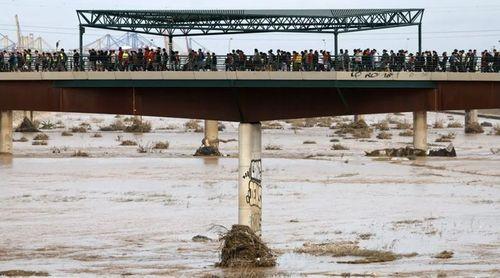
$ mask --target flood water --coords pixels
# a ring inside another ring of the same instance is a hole
[[[17,269],[48,272],[51,276],[122,275],[202,276],[208,273],[225,276],[237,275],[242,272],[218,269],[213,265],[218,261],[221,244],[217,239],[219,233],[237,223],[237,141],[222,145],[221,150],[230,156],[217,159],[190,157],[203,137],[200,133],[169,131],[140,135],[104,133],[102,138],[90,138],[90,134],[77,134],[69,138],[60,137],[60,131],[49,131],[49,146],[33,146],[29,143],[15,143],[15,156],[0,158],[0,270]],[[307,275],[330,276],[345,273],[382,276],[432,277],[445,273],[448,277],[469,276],[491,277],[500,276],[500,155],[493,150],[500,147],[500,137],[486,134],[465,137],[460,129],[453,130],[457,136],[454,142],[459,158],[426,158],[414,160],[383,160],[364,157],[362,152],[385,146],[400,146],[410,142],[411,138],[394,136],[392,140],[382,142],[342,141],[350,151],[330,151],[330,130],[326,128],[306,128],[302,130],[264,130],[263,145],[280,145],[282,151],[263,151],[263,239],[278,255],[278,267],[255,272],[260,275]],[[357,240],[361,247],[404,254],[416,252],[416,256],[383,263],[349,265],[338,263],[339,258],[299,254],[293,251],[305,243],[321,243]],[[128,136],[144,143],[165,140],[170,142],[170,150],[139,155],[134,147],[118,147],[116,136]],[[228,124],[228,129],[220,134],[223,139],[237,138],[236,125]],[[448,260],[436,259],[434,255],[445,250],[454,251],[454,257]],[[77,149],[89,152],[90,158],[75,158],[70,155]],[[215,240],[209,242],[192,242],[192,236],[203,235]],[[431,139],[449,130],[429,130]],[[318,144],[302,145],[303,140],[315,140]],[[68,118],[66,124],[78,119]],[[371,234],[368,238],[360,237],[364,234]]]

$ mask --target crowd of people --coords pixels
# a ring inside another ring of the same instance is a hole
[[[90,50],[82,58],[77,50],[68,54],[62,49],[54,53],[34,51],[29,49],[20,51],[0,51],[0,71],[7,72],[32,71],[78,71],[82,70],[97,71],[215,71],[219,70],[234,71],[376,71],[447,72],[500,72],[500,52],[496,50],[491,51],[485,50],[479,54],[476,50],[454,50],[450,53],[444,52],[440,55],[435,51],[430,51],[410,53],[406,50],[384,50],[380,52],[375,49],[355,49],[351,52],[346,49],[341,49],[337,55],[325,50],[319,50],[288,51],[282,50],[262,52],[257,49],[249,55],[241,50],[234,50],[224,56],[217,56],[214,52],[210,52],[190,50],[188,54],[181,56],[178,51],[169,51],[165,48],[129,50],[120,49],[116,50]]]

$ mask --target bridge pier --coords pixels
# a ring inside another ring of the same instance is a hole
[[[0,154],[12,154],[13,138],[13,115],[12,111],[0,111]]]
[[[414,148],[427,151],[428,147],[427,142],[427,135],[428,131],[427,120],[427,112],[425,111],[416,111],[418,112],[413,112],[413,130],[414,128],[413,142]]]
[[[261,138],[262,136],[260,123],[240,123],[239,128],[239,175],[238,179],[239,183],[238,190],[238,224],[249,226],[259,237],[261,234],[262,208],[262,187],[261,183],[262,179],[261,144]]]
[[[465,110],[465,124],[464,126],[466,135],[467,134],[480,133],[484,132],[484,131],[480,124],[479,125],[478,112],[477,110]]]
[[[203,145],[207,147],[212,147],[218,150],[219,146],[219,142],[218,133],[219,133],[218,126],[218,121],[209,120],[205,120],[204,127],[204,134],[205,136],[203,141]]]

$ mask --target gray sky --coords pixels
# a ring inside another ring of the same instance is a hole
[[[31,33],[41,37],[54,46],[56,41],[61,40],[61,46],[67,49],[76,48],[78,44],[78,22],[75,10],[80,9],[318,9],[363,8],[426,8],[423,23],[423,48],[441,51],[458,49],[491,49],[495,46],[500,49],[500,0],[472,0],[468,1],[456,0],[383,0],[351,0],[347,1],[331,0],[277,0],[271,1],[253,0],[180,0],[176,1],[104,0],[0,0],[0,33],[16,41],[14,14],[19,14],[23,35]],[[296,34],[268,33],[270,34],[196,37],[194,41],[219,54],[227,52],[229,47],[242,49],[249,52],[257,47],[262,50],[271,49],[333,49],[333,36],[317,34]],[[417,27],[405,27],[379,31],[341,34],[339,48],[347,48],[407,49],[414,51],[417,46]],[[87,29],[85,44],[93,41],[108,32],[94,29]],[[176,47],[185,49],[186,44],[184,38],[176,38],[175,43]],[[162,47],[164,42],[161,37],[148,37]],[[120,33],[110,33],[119,37]]]

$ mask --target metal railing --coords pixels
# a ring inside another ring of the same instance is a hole
[[[89,55],[75,61],[72,56],[68,56],[66,61],[58,59],[35,59],[27,62],[9,59],[0,57],[0,72],[59,71],[351,71],[358,72],[376,71],[399,72],[403,71],[411,72],[500,72],[500,56],[497,55],[486,59],[475,57],[460,59],[439,56],[432,59],[410,59],[406,57],[389,58],[380,56],[343,56],[324,61],[321,58],[308,63],[303,59],[293,62],[293,58],[282,61],[277,60],[269,61],[249,56],[242,60],[226,56],[216,56],[216,64],[207,59],[194,61],[185,56],[178,56],[175,60],[150,61],[134,58],[121,61],[113,61],[108,57],[104,59],[90,59]]]

